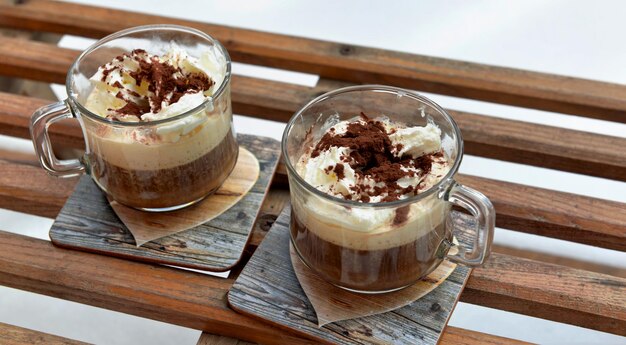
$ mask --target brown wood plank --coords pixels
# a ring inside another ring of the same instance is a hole
[[[0,134],[22,138],[30,139],[29,126],[31,114],[40,107],[51,103],[50,101],[0,92]],[[82,136],[82,132],[76,121],[70,120],[61,121],[50,126],[51,141],[55,144],[73,148],[84,148],[84,143]]]
[[[485,266],[474,270],[461,297],[461,301],[537,317],[626,336],[626,279],[515,257],[493,252]]]
[[[30,165],[39,167],[39,163],[35,155],[31,153],[24,152],[20,152],[9,149],[0,148],[0,160],[13,163],[19,164]]]
[[[626,138],[615,137],[475,114],[449,110],[463,132],[466,153],[492,158],[626,181],[626,150],[618,149],[626,145]],[[248,77],[234,76],[233,81],[233,105],[235,112],[272,120],[287,121],[298,108],[319,94],[348,84],[323,80],[315,88]],[[43,43],[0,37],[0,74],[63,83],[70,63],[80,52]],[[15,136],[26,136],[25,126],[28,120],[14,118],[22,108],[21,114],[27,117],[39,106],[45,104],[38,100],[33,102],[38,106],[26,104],[27,99],[21,99],[12,104],[12,100],[0,98],[0,112],[6,107],[10,118],[0,120],[0,130]],[[71,143],[82,148],[82,143],[78,140]],[[76,129],[67,136],[81,134]]]
[[[495,345],[499,344],[522,345],[530,345],[531,343],[493,335],[469,330],[450,326],[447,326],[440,340],[440,344],[470,345]]]
[[[376,83],[389,84],[436,93],[579,115],[626,123],[626,86],[589,80],[433,57],[358,46],[255,31],[111,9],[74,4],[36,0],[26,0],[16,4],[0,6],[0,24],[7,27],[31,30],[64,33],[97,38],[121,29],[144,24],[171,23],[194,27],[209,33],[224,43],[233,58],[238,61],[318,74],[328,78],[360,83]]]
[[[27,213],[53,218],[57,215],[67,198],[74,188],[77,178],[65,179],[60,179],[48,176],[42,168],[38,166],[26,165],[8,162],[4,160],[0,160],[0,202],[0,208],[4,208]]]
[[[493,244],[492,247],[492,251],[495,252],[518,257],[530,259],[537,261],[565,266],[582,270],[595,272],[622,278],[626,278],[626,269],[620,267],[607,264],[586,261],[583,259],[576,259],[556,254],[542,252],[538,252],[533,250],[516,248],[508,246]]]
[[[226,293],[233,280],[212,277],[196,273],[55,247],[49,242],[0,231],[0,284],[12,287],[171,323],[246,340],[265,343],[295,340],[285,333],[235,313],[226,306]],[[623,335],[626,329],[626,297],[623,293],[626,283],[624,279],[494,253],[484,268],[475,269],[461,298],[465,301],[522,313]]]
[[[521,345],[529,345],[530,343],[512,339],[474,331],[451,326],[447,326],[440,340],[439,344],[446,345],[494,345],[498,344]],[[238,339],[215,335],[203,332],[196,345],[252,345],[252,344]]]
[[[0,62],[0,73],[5,76],[12,77],[23,77],[28,76],[28,79],[51,83],[65,84],[65,76],[71,64],[78,55],[79,51],[69,49],[59,48],[55,45],[46,43],[0,36],[0,46],[2,46],[2,50]]]
[[[48,83],[41,82],[23,79],[19,79],[0,76],[0,91],[18,94],[52,100],[57,99]],[[62,36],[57,34],[44,33],[40,32],[28,32],[20,30],[6,29],[0,29],[0,36],[6,36],[26,40],[33,40],[55,44],[58,43]],[[0,0],[0,3],[15,3],[15,0]]]
[[[7,345],[86,345],[87,343],[82,342],[66,338],[45,333],[32,330],[3,323],[0,323],[0,343]]]
[[[203,332],[200,337],[196,345],[255,345],[252,343],[233,338],[226,337],[207,333]]]
[[[508,182],[494,180],[468,175],[460,175],[456,177],[460,183],[465,184],[482,192],[493,202],[497,212],[496,226],[514,230],[617,250],[626,251],[626,204],[617,202]]]
[[[235,313],[226,306],[226,293],[232,281],[197,273],[161,266],[146,264],[105,256],[54,247],[50,242],[0,231],[0,284],[19,289],[52,296],[205,331],[262,343],[299,343],[303,340],[280,330]]]

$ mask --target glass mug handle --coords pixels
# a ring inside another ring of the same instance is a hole
[[[463,208],[469,212],[476,220],[478,225],[476,231],[473,241],[473,246],[469,249],[462,245],[457,245],[458,252],[454,254],[448,254],[447,257],[450,261],[468,266],[477,266],[482,265],[489,255],[494,232],[495,222],[495,211],[493,205],[487,197],[481,193],[473,189],[454,182],[448,194],[448,201],[453,204]]]
[[[32,115],[30,125],[30,132],[33,142],[36,154],[42,166],[49,174],[59,177],[70,177],[77,176],[83,173],[85,168],[79,159],[61,160],[56,157],[53,151],[48,131],[49,126],[55,122],[63,119],[75,117],[70,110],[65,101],[60,101],[37,109]]]

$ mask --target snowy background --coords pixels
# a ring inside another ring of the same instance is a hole
[[[111,7],[240,27],[469,61],[560,74],[626,84],[626,48],[624,44],[626,1],[595,1],[592,6],[586,1],[388,1],[319,1],[312,2],[267,0],[245,1],[187,1],[183,2],[138,0],[108,0],[106,5]],[[0,322],[7,323],[97,344],[194,344],[200,335],[199,331],[0,286]],[[625,338],[572,326],[466,304],[459,303],[450,321],[451,325],[543,344],[626,344]],[[470,156],[466,156],[461,169],[463,173],[618,201],[626,203],[626,183]],[[626,125],[436,95],[426,94],[444,107],[556,126],[626,137]],[[618,252],[500,229],[497,229],[495,242],[511,247],[561,255],[626,268],[626,253]],[[45,239],[53,220],[0,209],[0,227],[5,230]],[[282,71],[234,63],[234,73],[314,86],[318,78],[314,75]],[[235,124],[238,133],[263,133],[279,140],[284,124],[236,115]],[[32,153],[32,145],[28,141],[0,136],[0,146]],[[93,41],[66,36],[60,45],[82,50]],[[85,1],[77,1],[97,5],[101,1]],[[55,88],[61,98],[63,88]]]

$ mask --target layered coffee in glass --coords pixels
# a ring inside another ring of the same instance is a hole
[[[430,100],[406,90],[381,86],[360,86],[342,89],[321,96],[307,105],[294,116],[288,125],[283,138],[283,151],[288,171],[292,205],[291,224],[291,241],[298,255],[307,266],[329,282],[352,291],[375,293],[392,291],[410,285],[434,270],[446,256],[457,262],[473,265],[481,263],[487,255],[493,229],[494,214],[492,205],[482,194],[454,182],[453,178],[461,161],[462,142],[458,128],[446,112]],[[449,217],[452,204],[468,208],[476,217],[479,225],[476,234],[476,243],[472,249],[460,248],[460,254],[447,255],[453,244],[453,227]]]
[[[206,34],[194,29],[168,25],[158,25],[133,28],[108,36],[83,52],[70,69],[67,81],[68,101],[42,109],[33,116],[33,138],[41,138],[35,145],[41,147],[42,164],[54,175],[68,176],[85,169],[97,184],[111,199],[128,206],[150,211],[167,211],[193,204],[216,190],[228,176],[234,167],[238,156],[238,147],[232,124],[232,112],[230,95],[231,65],[228,53],[218,42]],[[72,165],[58,165],[46,149],[45,124],[64,116],[74,116],[81,122],[86,142],[86,156]]]

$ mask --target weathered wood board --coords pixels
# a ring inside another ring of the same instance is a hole
[[[259,162],[260,172],[258,180],[249,192],[234,206],[218,217],[204,224],[183,232],[149,242],[140,247],[136,246],[133,237],[111,208],[104,194],[98,188],[89,176],[83,176],[56,219],[50,231],[50,237],[54,245],[131,259],[203,270],[220,272],[230,270],[240,259],[251,232],[257,215],[268,189],[280,157],[280,143],[274,139],[240,134],[238,138],[239,145],[246,148],[255,155]]]
[[[292,331],[298,334],[323,343],[352,344],[436,344],[457,302],[471,270],[459,264],[449,278],[433,291],[420,299],[406,306],[391,312],[338,322],[318,327],[315,313],[296,277],[291,263],[289,249],[289,208],[288,206],[274,224],[264,240],[258,248],[229,291],[228,300],[231,307],[237,311]],[[474,225],[467,217],[457,218],[454,224],[471,230]],[[464,236],[455,232],[460,242],[466,242]]]

